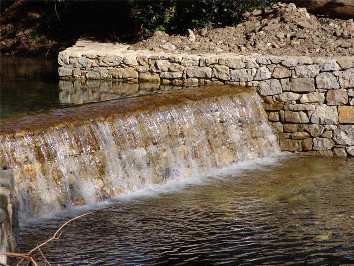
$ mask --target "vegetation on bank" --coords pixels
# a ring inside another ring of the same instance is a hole
[[[275,1],[272,0],[204,0],[187,1],[173,0],[154,0],[102,1],[58,0],[30,1],[20,0],[15,2],[3,0],[1,4],[1,30],[2,34],[1,47],[1,54],[7,53],[28,54],[51,54],[55,57],[57,52],[72,44],[82,35],[93,37],[101,41],[109,40],[125,42],[133,42],[152,35],[156,31],[160,30],[171,34],[184,34],[187,29],[194,29],[206,27],[219,27],[236,25],[244,12],[257,8],[261,8]]]

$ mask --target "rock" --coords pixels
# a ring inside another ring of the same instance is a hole
[[[285,122],[290,123],[309,123],[309,121],[308,117],[305,112],[299,111],[301,112],[285,111],[284,114],[284,118]]]
[[[59,77],[71,77],[73,73],[73,69],[71,68],[69,68],[61,66],[61,67],[58,68],[58,73]]]
[[[334,143],[331,139],[323,138],[314,138],[313,141],[313,150],[321,151],[322,150],[330,150],[334,147]]]
[[[268,115],[268,120],[272,122],[278,122],[279,120],[279,113],[277,112],[270,112]]]
[[[324,93],[314,92],[309,92],[311,93],[303,94],[301,97],[300,102],[303,103],[314,103],[318,102],[319,103],[323,103],[325,99],[325,95]]]
[[[283,151],[289,151],[293,152],[302,151],[302,145],[301,140],[282,139],[281,139],[279,141],[280,149]]]
[[[323,64],[322,69],[324,71],[335,71],[340,69],[340,67],[337,63],[336,60],[328,60]]]
[[[186,72],[187,76],[187,78],[211,78],[212,72],[211,68],[207,67],[189,67]]]
[[[291,139],[298,140],[302,140],[306,139],[310,137],[309,133],[305,132],[295,132],[291,134]]]
[[[311,137],[318,137],[322,135],[324,131],[324,126],[316,124],[309,124],[311,125],[306,125],[304,128],[306,131],[310,133]]]
[[[227,61],[227,65],[231,68],[236,69],[241,69],[245,68],[245,64],[241,59],[237,59],[237,58],[235,59],[231,59]]]
[[[279,80],[275,79],[271,79],[271,80],[260,81],[259,84],[259,93],[263,96],[272,95],[276,95],[282,93],[282,88],[280,83]]]
[[[342,145],[346,145],[353,146],[354,144],[354,125],[344,125],[334,130],[333,140],[334,140],[336,144]]]
[[[297,93],[289,92],[286,92],[279,94],[279,99],[281,102],[285,102],[296,101],[300,99],[301,95]]]
[[[177,79],[182,78],[183,74],[182,72],[161,72],[160,77],[162,79]],[[196,72],[192,74],[204,75],[208,73],[206,73],[200,72]]]
[[[298,124],[284,124],[284,132],[288,132],[293,133],[298,131]]]
[[[138,77],[139,81],[145,82],[147,81],[151,82],[158,83],[160,82],[160,78],[158,74],[153,74],[149,72],[140,72]]]
[[[291,77],[291,70],[286,67],[280,65],[278,66],[273,70],[272,77],[275,78],[284,78]]]
[[[347,157],[347,153],[345,148],[334,148],[333,151],[334,156],[337,157]]]
[[[319,74],[320,70],[318,65],[302,65],[300,66],[296,66],[295,69],[296,76],[299,78],[313,78]]]
[[[347,90],[343,89],[341,90],[329,90],[326,97],[327,105],[344,105],[348,103],[348,97]],[[353,118],[354,120],[354,117]]]
[[[237,70],[232,70],[230,71],[231,79],[232,81],[245,82],[252,81],[253,79],[253,74],[251,69],[235,69]]]
[[[302,151],[311,151],[313,148],[313,142],[312,138],[306,138],[308,139],[304,139],[302,142]]]
[[[348,69],[342,72],[339,72],[339,83],[342,88],[348,88],[353,87],[354,81],[354,68],[350,68],[352,69]]]
[[[311,123],[317,124],[328,125],[334,125],[338,124],[338,115],[337,108],[335,107],[328,106],[324,104],[320,104],[312,114],[311,117]]]
[[[340,87],[337,78],[332,73],[326,72],[325,73],[321,73],[315,78],[316,82],[317,88],[322,89],[337,89]]]
[[[192,30],[188,29],[187,32],[188,30],[188,40],[193,43],[197,40],[196,39],[194,32]]]
[[[354,156],[354,146],[350,146],[352,147],[347,147],[346,149],[347,153],[351,156]]]
[[[347,123],[354,124],[354,106],[340,106],[338,107],[339,121],[341,123]]]
[[[258,69],[254,78],[254,80],[261,80],[270,79],[272,75],[272,74],[267,67],[263,66],[259,68]]]
[[[139,76],[137,71],[133,68],[131,67],[127,67],[129,68],[123,68],[122,71],[122,78],[127,80],[138,79],[138,75]]]
[[[312,29],[313,27],[313,25],[307,21],[300,21],[298,22],[297,23],[297,24],[300,28],[304,29],[308,28],[306,29]]]
[[[290,90],[293,92],[314,92],[315,90],[313,79],[309,78],[294,78],[290,79]]]
[[[227,80],[227,82],[230,78],[229,69],[227,66],[214,66],[213,68],[212,77],[223,80]]]
[[[346,69],[352,68],[354,64],[353,65],[353,60],[348,59],[344,58],[339,58],[341,59],[337,59],[337,62],[341,68]]]

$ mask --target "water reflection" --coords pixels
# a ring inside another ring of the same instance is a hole
[[[65,80],[59,80],[59,99],[61,104],[66,105],[76,105],[88,103],[104,101],[147,94],[170,90],[182,89],[184,87],[165,85],[161,85],[157,83],[144,83],[140,84],[134,83],[127,83],[116,81],[85,80],[75,80],[71,81]]]
[[[142,95],[152,93],[169,90],[183,89],[184,87],[166,85],[162,85],[154,83],[139,84],[118,82],[119,81],[77,80],[71,81],[58,79],[57,64],[56,60],[48,60],[37,58],[20,58],[8,56],[0,56],[0,77],[1,81],[0,86],[0,119],[29,114],[78,105]]]
[[[354,201],[354,160],[341,158],[292,157],[283,160],[281,164],[253,167],[224,174],[216,174],[195,185],[185,185],[184,188],[176,191],[176,183],[171,192],[119,201],[114,207],[77,221],[67,227],[61,239],[42,250],[47,256],[50,262],[62,265],[87,264],[114,265],[249,265],[352,265],[354,261],[354,213],[352,205]],[[21,245],[24,252],[48,237],[68,216],[40,222],[23,227]]]

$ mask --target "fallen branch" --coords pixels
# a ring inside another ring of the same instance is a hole
[[[5,256],[21,258],[21,259],[17,265],[21,265],[20,264],[27,259],[28,263],[33,263],[33,265],[38,266],[38,264],[33,257],[32,254],[34,251],[38,250],[41,254],[43,258],[49,266],[50,264],[48,261],[45,257],[40,248],[52,241],[54,240],[58,240],[61,236],[63,232],[61,232],[63,228],[71,222],[78,219],[91,214],[102,211],[103,210],[111,208],[119,202],[117,200],[116,202],[105,208],[85,213],[75,217],[67,221],[59,227],[57,231],[53,234],[53,236],[49,238],[40,244],[38,245],[27,253],[22,253],[4,252],[0,252],[0,255],[5,255]]]

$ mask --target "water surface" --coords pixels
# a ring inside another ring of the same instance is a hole
[[[68,225],[59,240],[45,246],[41,249],[51,263],[61,265],[81,265],[85,264],[110,265],[120,264],[125,265],[350,265],[354,263],[354,160],[342,158],[296,157],[292,156],[275,162],[270,159],[257,160],[254,164],[241,163],[234,169],[214,173],[210,176],[201,178],[193,178],[186,182],[174,182],[166,186],[144,191],[134,197],[119,197],[117,205],[80,219]],[[21,233],[21,251],[26,251],[48,238],[64,221],[85,210],[72,210],[71,212],[58,214],[55,218],[42,219],[25,225]]]

